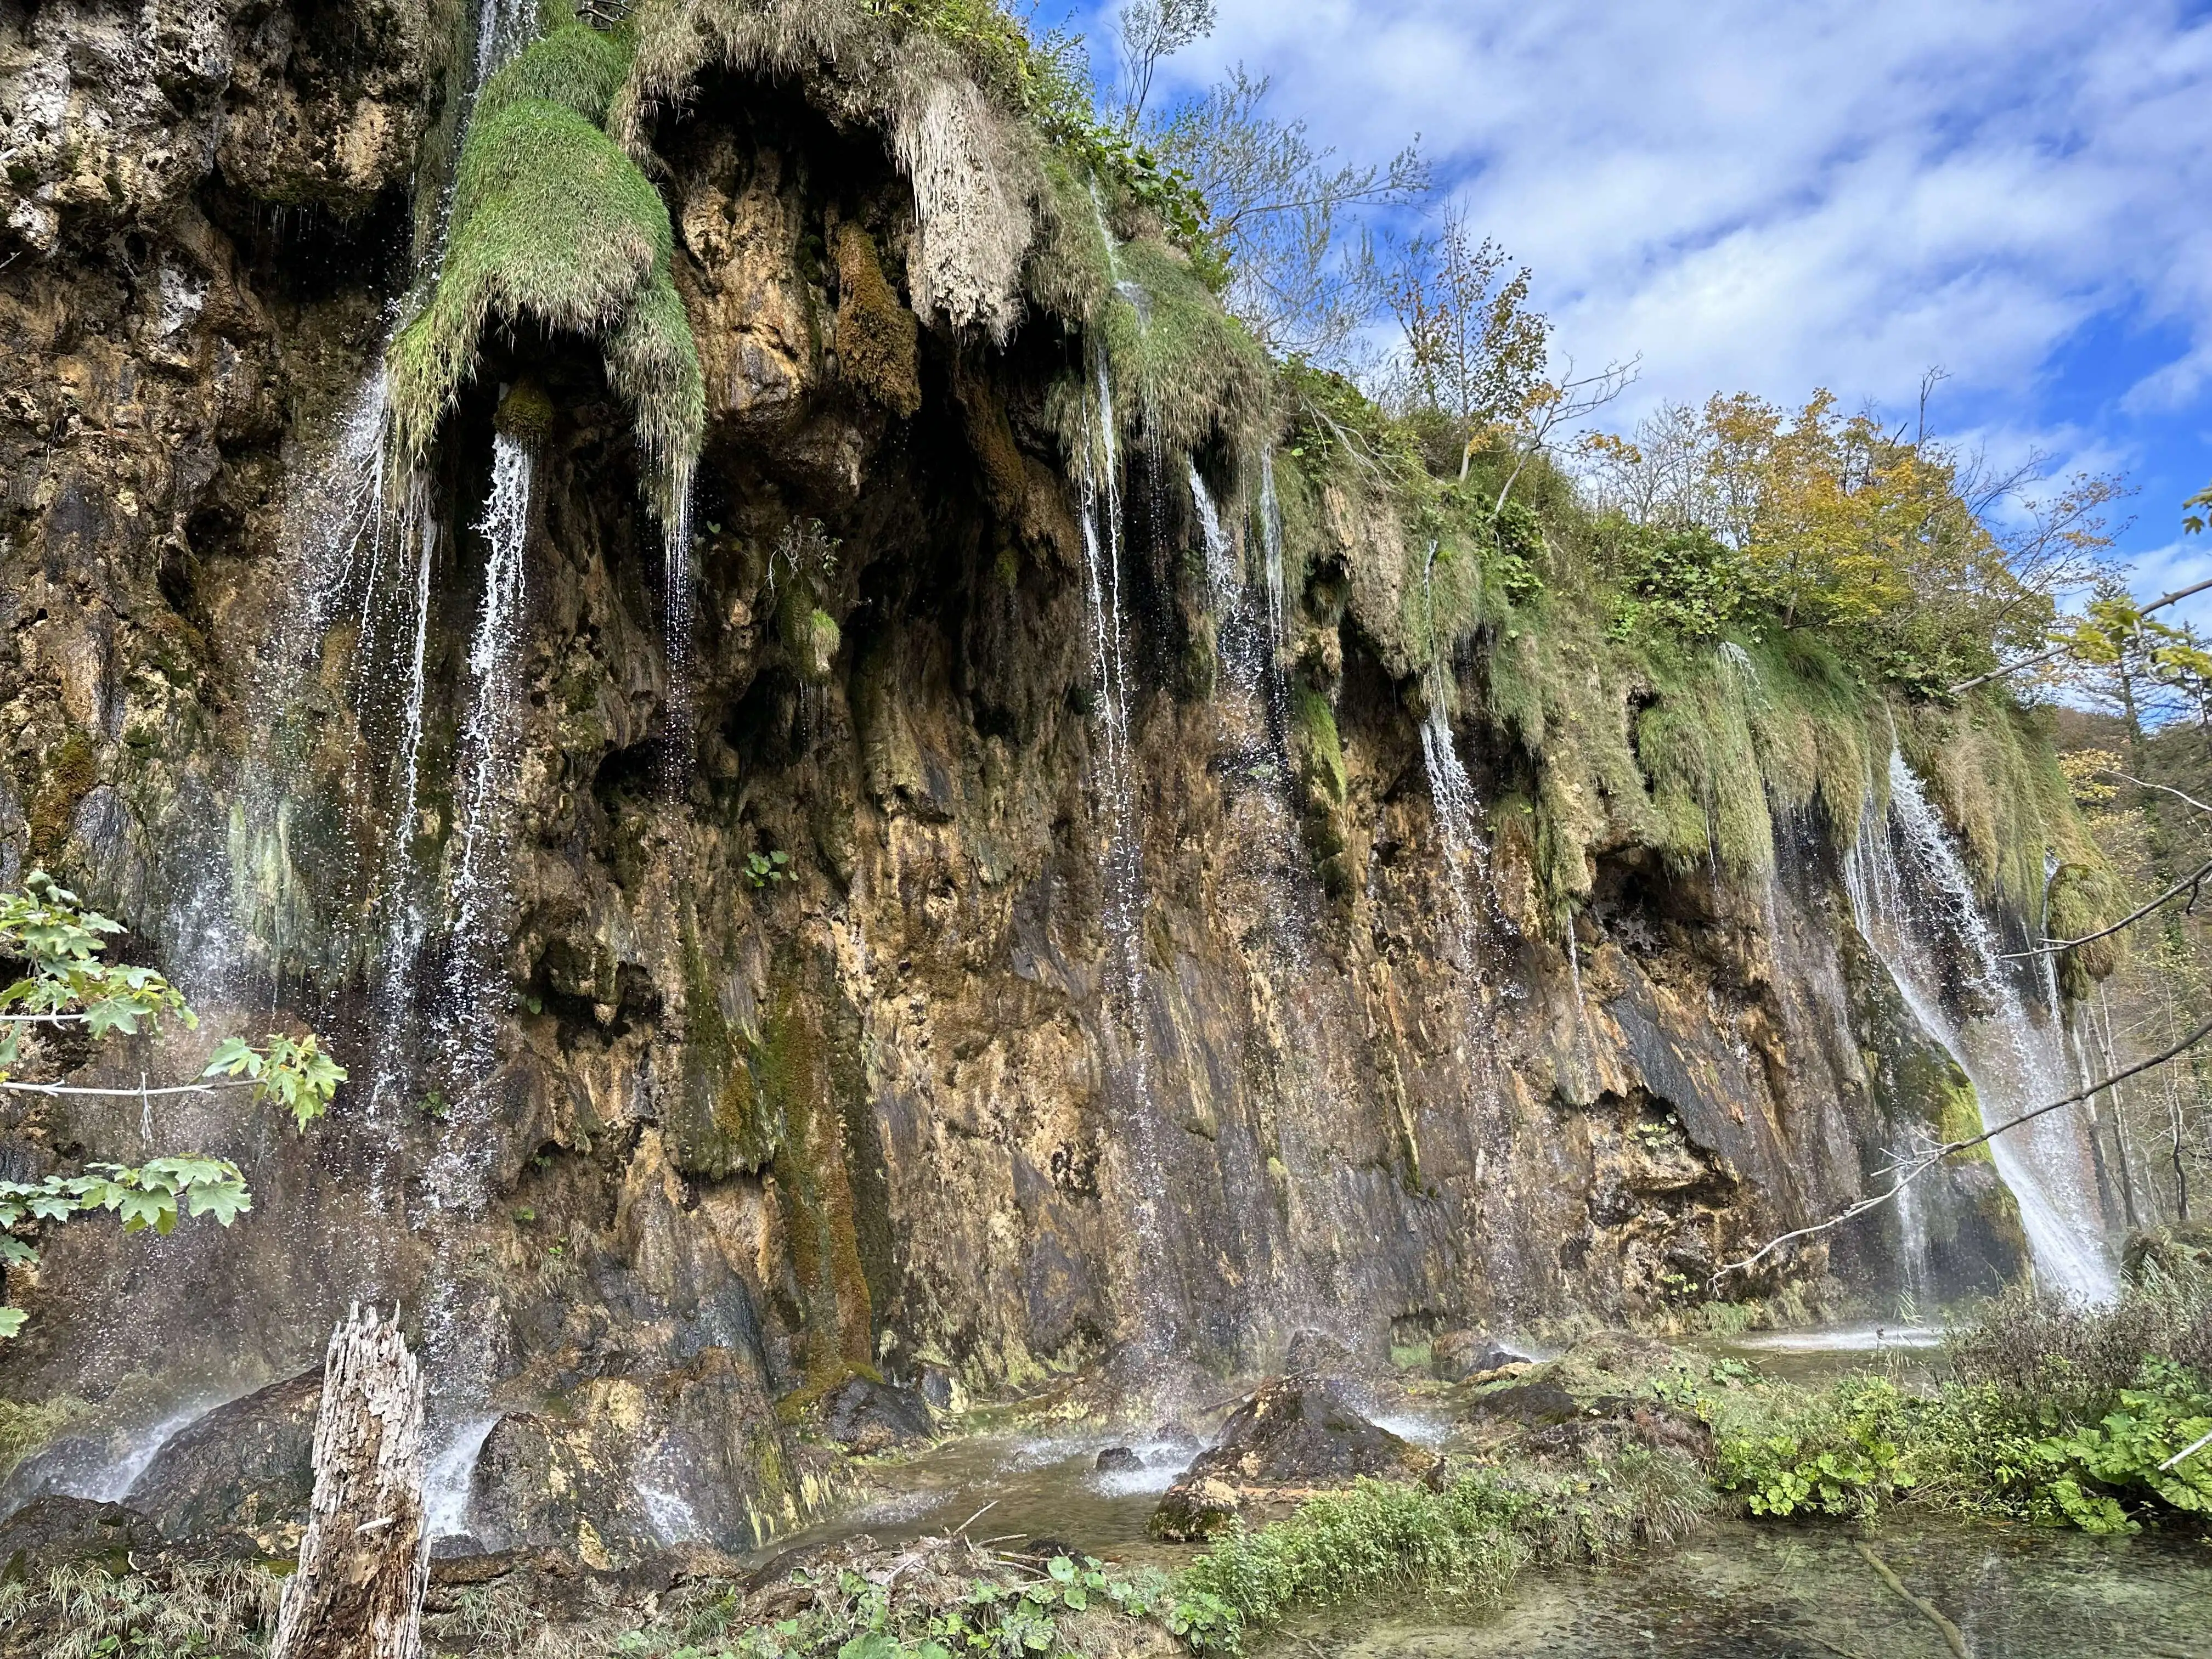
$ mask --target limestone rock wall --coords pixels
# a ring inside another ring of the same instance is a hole
[[[794,1407],[858,1366],[977,1396],[1135,1352],[1223,1372],[1272,1364],[1303,1331],[1361,1349],[1457,1325],[1661,1312],[1747,1242],[1849,1197],[1911,1101],[1816,836],[1773,892],[1745,895],[1614,848],[1570,957],[1541,933],[1508,848],[1463,932],[1440,854],[1406,664],[1382,660],[1345,617],[1342,592],[1375,574],[1322,567],[1294,607],[1303,688],[1328,699],[1342,753],[1322,777],[1268,676],[1227,672],[1182,481],[1133,458],[1121,574],[1141,887],[1129,951],[1115,938],[1086,558],[1046,395],[1079,348],[1037,324],[1001,349],[903,313],[913,207],[887,156],[769,88],[720,87],[659,139],[709,397],[687,669],[671,680],[660,567],[623,417],[589,349],[526,334],[500,344],[451,423],[435,498],[416,815],[401,824],[392,632],[369,606],[299,620],[332,504],[313,489],[407,280],[416,150],[436,141],[449,21],[409,6],[0,9],[0,107],[11,201],[1,259],[0,837],[7,877],[41,860],[130,920],[219,1024],[307,1022],[331,1036],[356,1079],[312,1134],[228,1101],[0,1106],[15,1169],[201,1146],[249,1169],[253,1215],[153,1242],[72,1226],[9,1286],[33,1323],[0,1358],[0,1390],[24,1398],[75,1393],[140,1425],[301,1372],[349,1301],[399,1302],[430,1357],[434,1441],[475,1444],[472,1526],[489,1542],[567,1543],[614,1559],[676,1534],[749,1543],[829,1498],[833,1480],[788,1431]],[[397,836],[436,887],[455,857],[453,765],[485,553],[477,521],[501,388],[527,375],[556,411],[537,455],[520,661],[526,693],[500,872],[494,1060],[456,1078],[440,1036],[459,964],[428,939],[395,994],[378,924]],[[1962,1278],[2008,1265],[1966,1191]],[[1887,1273],[1876,1234],[1841,1239],[1836,1267],[1871,1291]],[[196,1039],[83,1071],[113,1081],[189,1062]],[[1459,732],[1480,789],[1509,759],[1480,720]]]

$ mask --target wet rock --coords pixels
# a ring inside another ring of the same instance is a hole
[[[1100,1472],[1118,1473],[1140,1470],[1146,1467],[1144,1457],[1129,1447],[1111,1447],[1100,1450],[1095,1461],[1095,1468]]]
[[[1454,1382],[1508,1365],[1527,1362],[1530,1357],[1516,1351],[1480,1329],[1448,1332],[1436,1338],[1431,1346],[1431,1367],[1435,1376],[1442,1381]]]
[[[919,1392],[927,1405],[939,1410],[954,1409],[959,1393],[957,1376],[948,1367],[926,1363],[920,1370]]]
[[[1194,1542],[1209,1539],[1225,1530],[1243,1510],[1248,1494],[1229,1482],[1212,1476],[1188,1474],[1170,1487],[1146,1525],[1152,1536],[1168,1541]]]
[[[820,1407],[822,1430],[826,1437],[859,1455],[872,1455],[905,1440],[928,1437],[934,1425],[924,1398],[915,1391],[854,1375],[824,1396]]]
[[[562,1395],[558,1410],[508,1413],[488,1433],[471,1477],[470,1502],[475,1528],[487,1548],[567,1550],[593,1570],[626,1569],[678,1540],[750,1551],[767,1530],[798,1521],[825,1478],[823,1456],[789,1443],[778,1429],[759,1376],[733,1350],[713,1346],[684,1366],[663,1372],[589,1379]]]
[[[1170,1419],[1158,1426],[1154,1431],[1154,1438],[1167,1446],[1178,1449],[1194,1449],[1203,1443],[1198,1435],[1186,1424],[1178,1419]]]
[[[255,1391],[207,1413],[167,1441],[125,1494],[130,1504],[154,1517],[165,1539],[198,1538],[230,1530],[270,1534],[277,1549],[289,1547],[278,1534],[304,1522],[313,1492],[312,1439],[323,1383],[319,1368]]]
[[[48,1493],[80,1493],[100,1489],[115,1468],[117,1449],[111,1436],[72,1433],[61,1436],[21,1459],[0,1484],[0,1515],[10,1513],[28,1501]]]
[[[1551,1381],[1519,1382],[1469,1401],[1468,1416],[1509,1420],[1526,1425],[1545,1425],[1569,1421],[1583,1414],[1586,1402],[1583,1399]]]
[[[1285,1377],[1263,1385],[1230,1417],[1215,1447],[1200,1455],[1168,1492],[1147,1526],[1154,1537],[1186,1541],[1212,1536],[1254,1503],[1283,1502],[1364,1475],[1413,1476],[1425,1472],[1433,1461],[1427,1453],[1360,1416],[1325,1383]]]
[[[1665,1343],[1629,1333],[1605,1332],[1583,1340],[1557,1359],[1526,1367],[1503,1386],[1480,1387],[1465,1401],[1464,1415],[1471,1423],[1515,1426],[1525,1431],[1516,1443],[1539,1456],[1583,1456],[1593,1450],[1630,1445],[1680,1452],[1705,1464],[1712,1459],[1711,1428],[1694,1415],[1653,1396],[1653,1380],[1677,1375],[1689,1360]]]
[[[160,1541],[158,1531],[145,1513],[121,1504],[51,1493],[34,1498],[0,1524],[0,1578],[36,1583],[55,1568],[90,1560],[100,1561],[121,1571],[130,1552],[149,1549]]]
[[[1594,1401],[1579,1415],[1533,1432],[1520,1443],[1522,1449],[1539,1457],[1586,1461],[1594,1454],[1633,1444],[1646,1449],[1677,1452],[1707,1468],[1714,1462],[1714,1437],[1711,1425],[1688,1411],[1657,1401],[1612,1396]]]

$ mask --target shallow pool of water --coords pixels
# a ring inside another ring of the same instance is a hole
[[[1953,1651],[1942,1629],[1891,1589],[1858,1548],[1859,1533],[1838,1525],[1754,1527],[1731,1522],[1709,1529],[1692,1542],[1613,1569],[1530,1573],[1496,1607],[1308,1621],[1275,1645],[1283,1653],[1319,1651],[1351,1659],[1948,1659]],[[1905,1585],[1952,1622],[1973,1659],[2086,1659],[2091,1656],[2212,1659],[2212,1546],[2167,1537],[2098,1540],[2076,1533],[1928,1524],[1887,1526],[1868,1543]]]
[[[1050,1538],[1082,1553],[1125,1560],[1173,1563],[1193,1552],[1148,1540],[1144,1530],[1161,1494],[1196,1455],[1199,1448],[1097,1431],[1048,1435],[984,1435],[951,1441],[873,1471],[886,1493],[820,1525],[775,1540],[769,1551],[832,1542],[864,1533],[883,1543],[893,1544],[963,1527],[975,1540],[1018,1536]],[[1127,1446],[1144,1457],[1146,1468],[1128,1472],[1102,1472],[1094,1467],[1100,1449]]]

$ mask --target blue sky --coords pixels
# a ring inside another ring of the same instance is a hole
[[[1534,272],[1539,304],[1555,319],[1559,347],[1585,366],[1640,353],[1643,374],[1622,411],[1742,388],[1794,404],[1817,385],[1900,416],[1911,410],[1926,368],[1947,373],[1932,412],[1939,427],[2002,459],[2045,450],[2063,467],[2124,471],[2138,489],[2124,546],[2145,596],[2212,574],[2212,550],[2179,538],[2180,501],[2212,478],[2212,5],[2144,0],[2104,7],[2034,0],[1856,0],[1852,4],[1692,0],[1221,0],[1218,31],[1167,66],[1168,93],[1193,91],[1234,62],[1273,76],[1275,106],[1350,159],[1382,160],[1418,132],[1438,173],[1438,209],[1452,199]],[[1102,72],[1111,60],[1109,11],[1078,14]],[[2191,609],[2212,625],[2212,594]]]

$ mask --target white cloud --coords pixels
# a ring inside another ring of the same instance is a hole
[[[1579,362],[1642,354],[1641,402],[1745,387],[1787,401],[1825,383],[1845,399],[1909,403],[1927,366],[1943,365],[1954,396],[1983,418],[2030,402],[2056,351],[2100,316],[2176,326],[2186,355],[2140,364],[2136,407],[2195,396],[2212,362],[2212,24],[2192,27],[2165,0],[2120,9],[1973,0],[1860,0],[1860,3],[1579,0],[1393,0],[1393,3],[1224,0],[1218,33],[1174,67],[1194,82],[1236,60],[1273,75],[1282,112],[1306,113],[1316,135],[1352,156],[1382,157],[1417,131],[1478,226],[1535,268],[1540,296]]]

